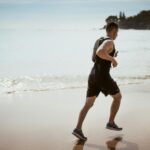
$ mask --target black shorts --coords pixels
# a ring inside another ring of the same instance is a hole
[[[102,80],[98,80],[94,77],[96,76],[90,75],[89,74],[88,81],[88,85],[87,90],[86,97],[96,96],[97,97],[101,91],[105,96],[110,95],[114,95],[118,93],[119,91],[120,93],[120,90],[117,84],[117,82],[112,79],[111,76],[106,77],[101,79]]]

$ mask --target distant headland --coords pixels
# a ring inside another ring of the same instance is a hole
[[[119,15],[120,16],[108,16],[105,21],[107,22],[105,23],[114,22],[115,22],[119,24],[119,28],[124,29],[145,29],[150,30],[150,10],[144,10],[140,12],[137,15],[133,16],[126,17],[125,13],[124,12],[120,12]],[[105,29],[105,26],[104,27]]]

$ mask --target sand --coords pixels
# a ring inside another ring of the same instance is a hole
[[[89,139],[85,142],[80,141],[71,134],[76,124],[79,112],[85,102],[86,88],[71,89],[57,90],[41,92],[29,92],[5,94],[0,94],[0,150],[84,150],[146,150],[150,150],[150,119],[149,115],[150,111],[149,109],[150,105],[150,81],[147,80],[138,84],[120,86],[123,97],[120,109],[116,119],[116,123],[124,128],[123,131],[112,131],[104,128],[109,116],[109,110],[112,99],[110,96],[106,97],[100,94],[95,103],[88,113],[83,125],[83,132]]]

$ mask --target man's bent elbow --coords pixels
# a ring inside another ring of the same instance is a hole
[[[105,53],[101,51],[96,51],[96,55],[101,58],[104,58],[105,57]]]

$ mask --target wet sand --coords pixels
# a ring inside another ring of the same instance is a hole
[[[88,113],[83,125],[83,132],[88,138],[87,142],[80,141],[74,137],[71,133],[77,122],[79,112],[85,101],[86,90],[85,88],[73,89],[58,90],[43,92],[35,92],[13,93],[0,95],[0,150],[84,150],[146,150],[150,150],[150,119],[149,115],[150,111],[149,107],[150,105],[150,83],[148,80],[139,84],[120,86],[123,97],[120,109],[116,119],[116,123],[124,128],[123,131],[111,131],[104,128],[109,116],[109,109],[111,104],[112,98],[109,96],[105,98],[101,93],[94,104],[94,105]]]

